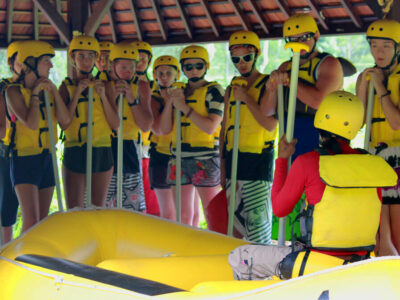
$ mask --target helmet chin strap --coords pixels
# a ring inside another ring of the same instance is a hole
[[[399,55],[397,48],[397,45],[395,45],[395,52],[391,61],[387,66],[381,68],[379,69],[385,70],[389,70],[393,65],[397,59]]]
[[[200,77],[194,77],[187,79],[192,82],[197,82],[203,79],[204,79],[205,76],[207,72],[206,70],[203,75]]]
[[[257,57],[258,56],[255,56],[254,61],[253,63],[250,71],[246,73],[242,74],[241,75],[241,76],[246,78],[250,76],[254,70],[255,68]]]
[[[315,42],[311,50],[305,54],[304,55],[300,55],[300,57],[301,59],[305,59],[309,58],[314,51],[316,47],[316,41],[314,38]]]

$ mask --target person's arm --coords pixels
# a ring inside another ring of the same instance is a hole
[[[296,159],[289,170],[289,174],[287,174],[288,164],[288,158],[293,154],[295,149],[294,147],[297,142],[295,138],[291,143],[287,142],[284,136],[279,143],[279,148],[278,157],[275,162],[275,171],[271,194],[272,207],[274,214],[278,217],[283,217],[289,214],[293,209],[301,197],[305,187],[305,171],[302,163],[301,156]]]
[[[137,105],[130,106],[133,115],[136,123],[143,132],[146,132],[151,129],[151,126],[153,122],[153,116],[151,110],[151,91],[149,83],[141,80],[139,80],[138,87],[138,93],[140,101]],[[127,97],[128,101],[131,105],[136,101],[135,97],[131,98]]]
[[[28,108],[25,104],[25,100],[21,92],[19,87],[14,85],[9,85],[6,91],[6,100],[11,113],[16,115],[19,121],[27,127],[32,130],[37,130],[40,116],[39,107],[40,103],[39,96],[40,88],[38,84],[33,90],[31,95],[30,104]]]
[[[6,108],[6,102],[3,96],[1,94],[0,97],[0,138],[4,138],[6,134],[7,123]]]
[[[164,101],[164,108],[162,112],[161,113],[159,123],[159,132],[164,135],[168,134],[173,130],[174,118],[174,113],[175,111],[173,105],[173,101],[171,97],[171,94],[183,93],[183,91],[176,90],[176,89],[173,90],[169,88],[161,91],[161,96],[163,97]]]
[[[245,103],[249,109],[249,110],[253,116],[259,124],[261,126],[269,131],[273,131],[276,128],[278,120],[274,117],[276,104],[276,99],[269,99],[265,92],[261,98],[266,98],[259,103],[264,102],[264,112],[261,108],[261,104],[259,105],[247,92],[245,87],[237,86],[232,86],[234,97]],[[272,101],[269,104],[268,101]]]
[[[341,90],[343,83],[343,70],[341,65],[338,59],[331,56],[327,56],[320,65],[319,68],[318,78],[314,86],[307,85],[299,81],[298,83],[297,96],[300,101],[309,106],[315,109],[317,109],[325,96],[334,91]]]
[[[102,103],[104,114],[106,118],[106,120],[109,126],[112,130],[117,130],[119,126],[119,117],[117,112],[114,107],[111,103],[111,100],[107,97],[106,92],[105,83],[101,80],[95,80],[94,84],[94,88],[97,93],[100,97],[102,101]]]
[[[157,135],[162,135],[161,132],[161,116],[162,110],[160,113],[161,106],[160,99],[157,98],[159,97],[153,96],[151,98],[151,109],[153,117],[153,122],[151,128],[152,132]]]
[[[62,128],[66,127],[71,121],[71,117],[70,117],[68,109],[58,91],[55,85],[50,81],[51,89],[54,99],[55,111],[55,115],[60,126]]]

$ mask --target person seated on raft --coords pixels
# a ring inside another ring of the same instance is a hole
[[[311,266],[313,271],[337,266],[349,261],[355,261],[368,258],[376,243],[376,235],[379,227],[382,202],[381,187],[395,185],[398,177],[393,170],[382,158],[368,154],[362,150],[350,148],[350,140],[354,138],[363,124],[364,110],[361,100],[353,94],[341,90],[326,95],[316,113],[314,125],[320,132],[320,144],[318,149],[299,156],[295,161],[287,174],[288,160],[295,151],[296,138],[288,144],[285,136],[280,140],[272,191],[272,202],[273,212],[279,217],[284,217],[290,213],[305,191],[307,206],[299,215],[303,236],[292,242],[292,247],[244,245],[231,252],[229,261],[238,279],[259,279],[275,275],[285,279],[306,274]],[[257,264],[262,265],[263,272],[255,274]],[[295,266],[301,267],[299,272]]]

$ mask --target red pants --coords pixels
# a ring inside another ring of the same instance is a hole
[[[149,158],[144,158],[143,157],[142,162],[143,182],[146,206],[146,210],[148,214],[157,215],[155,216],[160,216],[160,210],[155,192],[150,188],[149,172],[148,167],[149,169]]]

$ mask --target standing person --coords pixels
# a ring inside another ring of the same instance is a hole
[[[317,49],[317,43],[320,35],[318,27],[313,17],[307,14],[295,14],[285,21],[283,28],[283,36],[286,42],[300,42],[308,45],[310,50],[307,53],[304,49],[300,53],[297,94],[294,128],[293,136],[299,141],[292,159],[293,162],[298,155],[311,151],[319,146],[319,134],[313,124],[315,112],[324,97],[329,93],[341,89],[343,81],[343,71],[342,66],[338,59],[325,52],[319,52]],[[276,101],[278,85],[283,84],[284,90],[285,127],[286,125],[289,95],[289,82],[291,67],[291,61],[286,61],[276,70],[271,73],[270,77],[268,97],[270,101],[264,102]],[[303,202],[301,200],[292,213],[287,217],[287,223],[291,225],[286,227],[286,237],[291,231],[291,226],[295,226],[294,232],[299,235],[299,225],[293,223],[296,216],[300,210]],[[275,226],[273,232],[273,238],[277,238],[278,232],[277,219],[274,218]],[[261,108],[265,114],[269,108],[262,105]]]
[[[321,144],[318,149],[299,156],[288,171],[288,161],[295,150],[296,138],[289,144],[284,136],[280,142],[272,191],[272,204],[274,213],[281,218],[289,214],[305,192],[307,196],[307,204],[301,215],[303,236],[292,247],[244,245],[234,250],[228,260],[240,279],[252,276],[251,270],[262,270],[262,274],[255,275],[260,279],[275,275],[287,279],[311,272],[369,258],[369,254],[374,248],[380,221],[381,205],[381,187],[393,185],[397,180],[397,175],[383,159],[350,147],[350,140],[356,136],[363,123],[364,110],[361,100],[351,93],[340,91],[327,94],[317,110],[314,123],[321,136]]]
[[[366,36],[370,45],[371,53],[375,61],[375,66],[371,68],[367,68],[359,75],[356,88],[357,94],[366,106],[368,101],[368,88],[369,82],[366,77],[369,76],[374,86],[375,91],[371,130],[371,135],[370,146],[374,153],[384,158],[394,169],[400,175],[400,105],[399,101],[400,77],[399,50],[400,44],[400,23],[394,20],[390,20],[386,19],[373,22],[368,28]],[[380,242],[377,247],[380,255],[391,255],[400,253],[400,184],[398,183],[395,187],[389,188],[384,188],[382,192],[383,199],[382,220],[382,225],[380,231]]]
[[[122,42],[114,45],[110,53],[111,69],[117,80],[113,82],[109,81],[106,86],[107,94],[109,99],[114,99],[113,104],[117,110],[120,93],[123,95],[123,173],[122,200],[122,206],[127,209],[138,211],[145,212],[146,208],[139,160],[141,159],[136,148],[140,135],[139,130],[148,131],[152,123],[152,116],[150,108],[150,104],[147,98],[140,98],[138,94],[138,86],[141,84],[135,74],[138,58],[138,52],[136,47],[129,43]],[[112,207],[117,205],[117,165],[118,139],[115,131],[112,137],[112,146],[114,161],[114,173],[109,188],[107,199],[107,206]]]
[[[248,83],[246,87],[231,84],[225,94],[225,105],[223,127],[220,137],[222,170],[222,178],[227,190],[227,198],[230,198],[231,191],[230,184],[232,161],[232,154],[236,107],[234,99],[238,99],[242,102],[240,108],[240,120],[237,174],[237,187],[236,198],[229,203],[235,202],[234,234],[238,237],[244,237],[250,241],[267,244],[271,242],[272,212],[270,197],[274,156],[274,142],[277,132],[277,121],[274,117],[276,103],[275,99],[267,99],[269,85],[267,85],[268,75],[262,74],[256,69],[256,62],[261,52],[259,37],[252,31],[239,31],[232,34],[229,40],[229,48],[232,61],[235,67],[239,72],[242,79]],[[268,108],[266,113],[261,112],[260,105]]]
[[[174,57],[166,55],[158,57],[154,62],[153,67],[153,77],[157,84],[156,88],[152,91],[152,97],[151,106],[154,119],[152,126],[150,150],[149,175],[151,187],[156,193],[160,209],[160,217],[176,221],[176,211],[173,192],[167,179],[168,163],[171,157],[170,145],[172,141],[172,132],[166,135],[162,134],[161,122],[162,118],[170,118],[167,114],[171,114],[170,110],[166,109],[166,106],[171,106],[171,98],[168,97],[168,90],[170,90],[174,82],[180,79],[180,69],[178,60]]]
[[[204,78],[209,67],[209,56],[207,50],[201,46],[193,45],[183,49],[180,56],[181,68],[188,79],[188,82],[185,89],[174,89],[168,92],[168,96],[171,100],[166,101],[165,112],[166,117],[162,118],[160,126],[165,134],[173,132],[172,141],[172,156],[168,165],[168,179],[175,197],[176,171],[176,130],[175,109],[180,110],[182,115],[181,122],[181,131],[182,147],[181,151],[182,163],[182,186],[181,219],[183,224],[193,224],[194,200],[195,190],[199,193],[204,210],[213,198],[220,190],[220,167],[218,137],[223,114],[224,101],[223,96],[224,90],[217,82],[207,82]]]
[[[104,206],[106,199],[109,183],[112,177],[113,161],[111,146],[111,130],[118,130],[119,120],[117,112],[106,95],[104,81],[96,80],[91,76],[95,61],[99,54],[99,45],[95,38],[83,35],[73,37],[69,47],[68,54],[75,70],[76,77],[71,79],[67,77],[60,86],[60,93],[68,109],[68,116],[72,119],[66,126],[62,127],[64,135],[63,176],[66,202],[69,209],[76,207],[83,207],[86,183],[86,166],[87,140],[86,131],[88,116],[88,86],[93,84],[93,132],[92,143],[93,147],[92,158],[92,204],[98,206]]]
[[[141,168],[143,179],[143,184],[145,193],[146,209],[148,214],[160,216],[160,209],[155,192],[151,189],[149,175],[149,163],[150,159],[149,157],[150,139],[149,141],[150,131],[145,132],[141,132],[140,144],[138,144],[140,156],[142,157],[141,162]],[[139,52],[139,59],[136,70],[139,80],[147,84],[139,88],[139,93],[142,97],[151,98],[152,93],[156,87],[155,81],[149,79],[147,71],[153,56],[151,45],[146,42],[138,41],[133,43],[137,48]]]
[[[52,198],[55,184],[52,161],[50,150],[49,126],[53,126],[55,136],[57,132],[56,125],[57,120],[62,128],[70,121],[67,109],[54,84],[48,79],[50,70],[53,66],[51,60],[55,53],[53,48],[50,44],[40,41],[25,41],[21,45],[17,55],[17,60],[23,67],[17,81],[7,86],[6,95],[9,112],[13,121],[12,126],[11,140],[10,144],[12,148],[11,165],[11,180],[19,200],[22,214],[22,233],[47,216]],[[51,99],[53,118],[53,124],[48,124],[48,118],[44,102],[44,94],[42,90],[48,91]]]
[[[112,42],[108,41],[101,41],[100,43],[99,41],[100,54],[96,60],[95,64],[98,71],[98,72],[95,77],[98,79],[108,81],[112,79],[111,77],[112,77],[110,73],[110,52],[114,45]]]
[[[7,51],[7,62],[13,77],[7,79],[3,79],[1,83],[0,102],[0,115],[1,129],[0,133],[3,138],[0,142],[0,184],[1,188],[0,197],[0,208],[3,243],[7,243],[12,240],[13,230],[13,226],[16,221],[18,206],[18,200],[10,178],[10,161],[9,150],[11,134],[10,117],[7,111],[7,108],[5,96],[7,85],[15,81],[21,72],[23,66],[16,60],[19,48],[22,44],[22,41],[15,41],[8,46]]]

